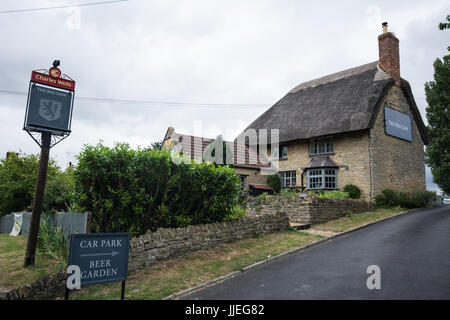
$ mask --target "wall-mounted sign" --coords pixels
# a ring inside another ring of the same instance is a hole
[[[411,116],[388,107],[385,104],[384,108],[385,122],[385,130],[386,134],[402,139],[412,142],[412,129]]]
[[[54,133],[65,133],[70,132],[71,125],[73,98],[73,91],[56,89],[46,86],[31,82],[30,86],[28,102],[26,112],[24,128],[29,130],[33,130],[37,131],[44,130],[50,131]]]
[[[128,269],[129,239],[130,237],[129,233],[101,233],[97,234],[71,234],[69,261],[69,265],[75,265],[79,267],[81,272],[81,286],[110,282],[127,281]]]

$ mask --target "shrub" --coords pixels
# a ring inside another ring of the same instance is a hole
[[[83,209],[92,212],[92,228],[97,232],[129,232],[134,236],[162,227],[181,227],[191,224],[199,224],[224,221],[228,217],[235,215],[240,191],[240,179],[231,168],[207,163],[196,164],[192,162],[174,163],[168,151],[145,149],[132,150],[128,144],[118,143],[111,149],[99,143],[95,146],[85,146],[78,157],[78,164],[74,173],[77,201]]]
[[[294,189],[286,188],[282,188],[280,192],[280,196],[284,198],[294,198],[298,196],[298,192]]]
[[[261,206],[264,200],[267,198],[271,197],[272,196],[266,193],[263,193],[254,198],[253,202],[251,204],[251,208],[257,213],[261,210]]]
[[[330,191],[326,191],[317,194],[317,197],[324,198],[340,198],[349,199],[350,197],[348,193],[346,192],[341,192],[337,190],[334,190]]]
[[[36,155],[30,155],[19,157],[15,154],[11,154],[8,158],[1,160],[0,167],[0,216],[19,211],[29,210],[32,206],[35,192],[39,163],[39,157]],[[43,206],[43,211],[48,212],[53,210],[58,211],[65,211],[71,204],[74,187],[70,170],[63,171],[59,168],[54,160],[50,159],[48,165],[47,176]]]
[[[278,174],[275,174],[268,176],[267,180],[268,184],[268,186],[272,189],[274,193],[279,193],[281,190],[281,182],[280,178]]]
[[[361,191],[360,190],[357,186],[352,184],[347,184],[349,185],[344,186],[343,191],[348,193],[350,198],[353,199],[359,199],[361,195]]]
[[[39,253],[49,256],[57,260],[60,268],[65,268],[68,260],[69,252],[66,242],[67,238],[62,231],[61,228],[56,227],[52,220],[52,216],[48,215],[43,215],[41,218],[39,231],[38,236],[37,245],[37,249]]]
[[[398,206],[411,209],[423,207],[429,204],[435,197],[435,192],[425,191],[403,192],[396,192],[392,190],[388,189],[384,189],[381,194],[376,196],[375,201],[376,206],[380,207],[389,208]]]

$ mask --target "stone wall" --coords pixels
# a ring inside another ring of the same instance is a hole
[[[0,292],[0,300],[48,300],[55,299],[59,297],[64,297],[65,290],[66,286],[66,275],[63,271],[55,274],[47,275],[41,278],[29,285],[22,286],[22,287],[4,292]]]
[[[310,198],[305,199],[299,198],[291,198],[271,197],[263,200],[259,213],[260,215],[273,214],[279,212],[285,213],[288,215],[290,222],[306,224],[320,224],[343,216],[350,211],[354,213],[366,211],[373,208],[373,203],[361,200],[347,199]]]
[[[426,190],[424,156],[424,145],[420,133],[402,89],[396,86],[392,86],[389,90],[382,105],[379,109],[375,123],[370,133],[370,158],[372,171],[371,174],[373,181],[372,199],[384,189],[388,188],[393,190],[402,191]],[[391,108],[410,115],[412,123],[412,142],[400,139],[386,134],[384,124],[384,102]]]
[[[227,222],[209,224],[173,229],[159,229],[155,232],[149,232],[144,235],[131,239],[130,244],[129,270],[132,271],[142,267],[151,265],[158,261],[186,254],[190,252],[213,247],[220,244],[253,237],[259,234],[267,234],[287,230],[289,227],[289,219],[285,213],[276,213],[262,216],[252,217],[247,217]]]

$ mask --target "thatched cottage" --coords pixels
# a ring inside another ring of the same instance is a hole
[[[235,171],[240,175],[246,190],[252,184],[262,189],[267,183],[267,176],[260,173],[269,164],[277,169],[284,187],[302,187],[308,189],[342,189],[347,183],[359,186],[364,199],[373,200],[376,195],[386,188],[401,190],[425,190],[424,146],[429,142],[425,127],[408,82],[400,76],[399,41],[392,32],[388,32],[386,22],[378,38],[379,50],[379,60],[303,83],[297,86],[250,124],[230,148],[235,151],[234,158]],[[197,159],[213,139],[181,135],[186,144],[183,152]],[[262,132],[268,134],[267,145],[262,146],[263,141],[257,138],[256,143],[250,143],[251,139],[245,139],[249,132],[255,132],[258,138]],[[165,137],[164,147],[173,146],[173,131],[170,127]],[[279,133],[275,140],[269,135],[274,130]],[[194,139],[199,139],[198,150],[194,150]]]

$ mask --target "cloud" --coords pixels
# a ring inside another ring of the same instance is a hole
[[[49,67],[54,58],[61,60],[61,69],[77,81],[76,97],[82,97],[223,104],[273,104],[299,83],[378,59],[377,36],[381,30],[367,27],[369,1],[354,2],[346,1],[311,2],[262,0],[230,1],[133,0],[112,5],[82,7],[79,11],[79,28],[68,28],[68,22],[73,21],[73,11],[58,10],[0,15],[0,33],[3,43],[0,53],[0,90],[27,91],[31,70]],[[240,108],[236,106],[205,106],[100,102],[76,100],[74,110],[71,135],[51,150],[51,156],[55,156],[63,167],[85,143],[95,143],[102,139],[108,146],[117,141],[144,146],[161,139],[170,125],[178,131],[193,135],[196,123],[201,122],[204,134],[214,138],[219,132],[227,136],[238,133],[263,112],[265,108]],[[410,82],[424,117],[423,83],[432,79],[432,61],[446,52],[445,34],[436,27],[450,7],[445,0],[430,5],[419,1],[410,1],[407,5],[390,1],[382,1],[376,4],[380,9],[380,18],[390,17],[400,37],[402,75]],[[4,138],[0,142],[0,152],[22,149],[26,152],[38,152],[37,146],[22,129],[26,97],[0,94],[0,132]],[[8,1],[2,1],[2,9],[54,6],[61,1]],[[74,0],[63,2],[67,4],[80,3]]]

